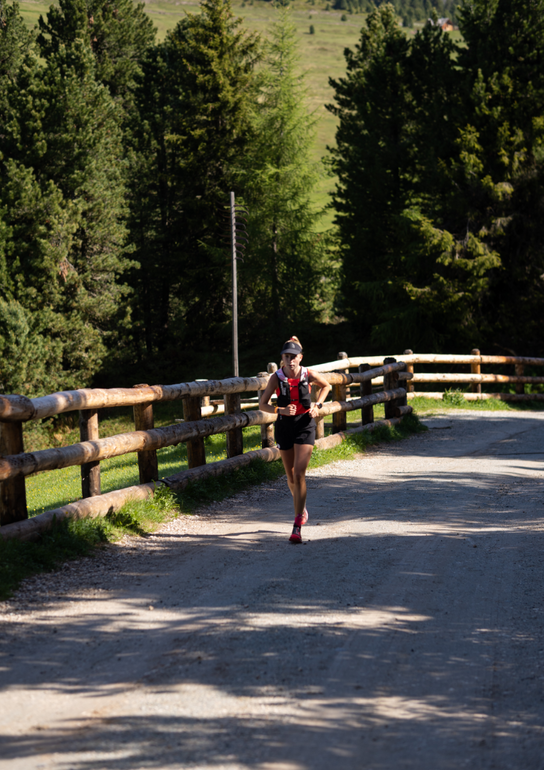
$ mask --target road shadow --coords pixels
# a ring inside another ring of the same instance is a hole
[[[285,518],[282,502],[265,510],[250,502],[234,514],[248,522],[247,530],[213,534],[181,535],[166,532],[156,539],[153,553],[129,562],[114,576],[130,590],[104,580],[106,595],[92,616],[76,610],[88,600],[79,591],[63,598],[74,602],[73,616],[39,621],[26,638],[6,631],[0,638],[3,693],[25,686],[30,695],[46,689],[88,700],[89,716],[57,727],[44,724],[19,736],[0,735],[0,755],[5,762],[53,754],[59,766],[75,770],[198,767],[388,768],[438,767],[541,768],[544,643],[541,581],[544,549],[542,477],[529,476],[514,462],[498,473],[417,473],[401,470],[382,480],[358,480],[340,475],[310,478],[311,520],[303,547],[290,547],[269,525]],[[101,713],[104,691],[125,698],[121,712]],[[392,448],[399,463],[420,451],[416,439]],[[140,611],[145,606],[162,613],[151,629],[142,626]],[[131,692],[149,694],[145,711],[131,707]],[[320,535],[323,525],[336,527],[332,538]],[[116,616],[108,609],[115,599]],[[248,704],[262,703],[258,712]],[[255,574],[255,554],[261,563]]]

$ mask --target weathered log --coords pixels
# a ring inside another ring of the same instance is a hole
[[[10,421],[40,419],[57,414],[84,409],[95,409],[120,406],[133,406],[137,404],[158,401],[178,400],[187,396],[193,397],[259,391],[266,387],[268,379],[248,378],[239,377],[222,380],[210,380],[169,385],[158,385],[142,388],[83,389],[60,392],[29,400],[22,396],[0,396],[0,421]]]
[[[342,410],[333,414],[332,434],[333,434],[345,431],[347,426],[346,417],[346,413]],[[347,400],[347,395],[346,384],[342,383],[343,384],[333,384],[332,393],[333,401],[344,402]],[[337,356],[337,360],[345,360],[349,358],[346,352],[339,352]],[[353,381],[348,369],[345,370],[341,370],[337,373],[347,375]]]
[[[396,413],[396,417],[402,417],[412,413],[413,412],[413,408],[411,406],[407,405],[404,405],[396,407],[395,411]]]
[[[153,450],[144,451],[138,452],[139,481],[143,484],[158,480],[159,476],[157,452]],[[138,404],[133,407],[134,422],[136,431],[154,430],[154,423],[153,404],[149,402],[145,404]],[[148,387],[146,384],[133,386],[136,387]]]
[[[0,420],[7,422],[27,421],[35,417],[35,406],[33,400],[21,395],[0,395]]]
[[[100,464],[98,460],[81,465],[82,498],[86,498],[102,494],[101,493]],[[81,442],[94,441],[99,439],[98,415],[98,410],[81,410],[79,413],[79,422],[80,438]],[[145,479],[146,482],[151,479]]]
[[[469,393],[462,393],[463,397],[469,401],[496,399],[504,401],[544,401],[544,393],[521,394],[501,393],[483,393],[479,394]],[[445,392],[428,392],[416,391],[407,395],[410,399],[418,397],[427,398],[435,400],[442,400]]]
[[[406,372],[402,373],[399,373],[399,379],[411,379],[413,378],[407,375],[413,375],[414,369],[414,364],[407,364],[406,368]],[[406,349],[403,353],[402,358],[404,362],[407,357],[413,356],[413,351],[410,349]],[[407,387],[407,391],[410,392],[414,390],[414,384],[408,383]],[[401,375],[405,375],[405,377],[401,377]]]
[[[414,375],[412,382],[417,383],[432,383],[436,382],[453,383],[517,383],[521,382],[525,383],[540,384],[544,383],[544,377],[523,377],[514,375],[480,374],[434,373],[419,373]]]
[[[126,433],[90,442],[85,442],[58,448],[42,450],[32,453],[24,453],[0,458],[0,481],[17,476],[25,476],[38,472],[57,469],[123,455],[133,452],[154,450],[173,445],[192,439],[224,432],[232,428],[266,423],[275,421],[277,416],[259,411],[254,411],[235,415],[182,423],[146,431],[138,431]]]
[[[0,396],[0,421],[26,421],[32,419],[41,419],[54,415],[71,411],[106,408],[181,399],[187,396],[191,397],[229,394],[264,390],[268,382],[267,378],[231,378],[223,380],[209,380],[164,386],[158,385],[140,388],[84,389],[56,393],[33,399],[28,399],[22,396]],[[326,377],[332,384],[349,384],[362,381],[359,375],[331,374]],[[377,367],[376,374],[366,373],[369,379],[383,374],[382,367]],[[403,364],[399,364],[399,368],[403,368]]]
[[[276,446],[274,426],[272,422],[261,424],[261,442],[262,448],[270,448]],[[276,372],[278,368],[276,363],[270,361],[267,365],[267,373],[260,373],[258,376],[268,377]]]
[[[280,452],[277,447],[271,447],[258,450],[253,450],[238,456],[210,464],[204,467],[194,469],[181,472],[163,479],[162,482],[171,488],[176,491],[182,490],[191,482],[214,476],[221,475],[241,467],[248,465],[256,459],[264,460],[265,462],[269,462],[281,459]]]
[[[16,478],[12,477],[0,482],[0,527],[27,519],[28,515],[26,501],[25,478],[21,477]],[[19,456],[24,450],[22,426],[22,422],[5,422],[0,424],[0,463],[3,455],[12,455]]]
[[[325,430],[324,419],[321,415],[314,418],[316,426],[316,440],[322,439],[325,435]],[[315,383],[311,390],[311,398],[313,403],[317,403],[318,392],[320,391],[320,388],[315,386]]]
[[[363,407],[361,411],[362,417],[362,425],[372,424],[374,421],[374,416],[373,405],[369,404],[368,406]],[[360,383],[360,393],[361,399],[372,395],[372,380],[366,380]],[[370,364],[367,363],[359,365],[358,369],[360,374],[367,372],[371,369]]]
[[[187,445],[188,467],[193,468],[202,466],[206,464],[206,458],[204,440],[202,434],[200,434],[188,440]],[[184,416],[186,424],[194,424],[201,421],[201,399],[198,395],[193,397],[185,398],[183,402]]]
[[[537,358],[506,356],[489,356],[483,355],[478,357],[467,355],[425,354],[418,354],[406,355],[397,354],[391,357],[400,359],[407,364],[470,364],[478,361],[482,364],[513,364],[520,363],[530,366],[544,366],[544,358]],[[356,368],[362,363],[367,363],[378,366],[384,358],[383,356],[366,357],[355,357],[347,359],[346,364],[347,368]],[[338,362],[332,361],[326,363],[313,365],[309,367],[323,373],[335,371]]]
[[[343,402],[329,402],[325,403],[320,411],[320,415],[325,416],[340,411],[352,411],[361,409],[367,406],[390,401],[403,396],[405,391],[402,387],[391,391],[383,391],[377,392],[359,399],[353,399]]]
[[[0,538],[4,540],[18,539],[24,541],[36,540],[42,534],[64,520],[100,517],[119,510],[128,502],[148,499],[153,496],[156,485],[151,483],[146,485],[134,486],[78,501],[56,509],[48,511],[23,521],[7,525],[0,528]]]
[[[383,383],[384,391],[390,391],[398,387],[398,371],[393,371],[385,374]],[[396,398],[385,402],[384,410],[385,418],[387,419],[391,419],[395,417],[396,408],[399,404]],[[386,358],[383,362],[385,366],[396,363],[395,358]]]
[[[225,403],[223,398],[220,404],[209,404],[211,405],[201,407],[201,413],[202,417],[210,417],[225,414]],[[240,403],[240,409],[245,411],[258,408],[258,401],[253,400]]]
[[[316,442],[315,445],[319,450],[329,449],[342,443],[343,440],[347,437],[365,431],[372,431],[379,427],[385,426],[390,427],[400,424],[402,418],[391,418],[393,419],[380,420],[370,424],[365,425],[339,433],[331,435]]]
[[[243,431],[241,427],[236,427],[231,430],[226,432],[226,439],[227,457],[232,458],[243,454]],[[225,413],[231,415],[236,414],[240,414],[240,394],[225,395]]]
[[[523,377],[525,368],[523,364],[515,364],[515,375],[519,377]],[[516,394],[523,394],[525,390],[524,384],[521,380],[515,383],[515,390]]]
[[[478,357],[478,362],[471,363],[471,374],[481,374],[481,367],[479,359],[480,353],[480,349],[472,349],[471,354]],[[477,393],[481,393],[481,382],[477,383],[472,383],[471,388],[472,392]]]

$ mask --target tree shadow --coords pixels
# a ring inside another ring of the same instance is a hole
[[[71,617],[39,618],[27,635],[6,631],[0,639],[3,690],[5,699],[22,687],[33,698],[48,690],[75,699],[77,717],[0,737],[0,753],[5,762],[52,755],[57,766],[79,770],[168,767],[384,768],[541,767],[542,742],[544,638],[541,593],[543,480],[514,461],[493,473],[412,473],[401,464],[423,450],[417,438],[391,448],[399,461],[384,479],[355,480],[341,475],[309,477],[311,521],[304,546],[290,547],[270,524],[286,520],[287,496],[273,494],[268,509],[250,499],[234,511],[238,521],[247,521],[247,529],[187,535],[164,532],[154,539],[153,552],[128,562],[114,575],[130,588],[118,588],[104,576],[105,599],[93,598],[93,614],[76,608]],[[151,629],[142,623],[141,607],[153,607]],[[77,591],[65,597],[84,606],[88,599]],[[507,450],[534,439],[514,437]],[[333,527],[333,538],[320,535],[323,524]],[[454,451],[440,441],[437,452]],[[256,573],[254,554],[260,554]]]

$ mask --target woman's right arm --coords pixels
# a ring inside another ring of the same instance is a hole
[[[269,402],[274,392],[279,386],[278,379],[274,372],[270,377],[267,385],[260,398],[259,405],[259,410],[270,413],[276,413],[277,408],[272,406]]]

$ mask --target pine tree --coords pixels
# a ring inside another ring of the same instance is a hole
[[[482,174],[481,151],[476,135],[463,122],[462,83],[455,69],[451,42],[439,28],[430,24],[409,43],[396,26],[393,7],[385,5],[369,17],[355,54],[347,52],[348,76],[336,84],[338,106],[334,109],[340,120],[333,157],[340,181],[335,202],[343,250],[345,311],[379,346],[408,346],[436,350],[446,345],[454,349],[476,344],[486,335],[485,305],[493,272],[501,266],[494,240],[507,190]],[[488,205],[479,207],[484,192]]]
[[[470,198],[480,212],[493,211],[496,224],[492,232],[496,248],[501,254],[503,269],[495,277],[488,309],[494,320],[494,343],[516,352],[543,350],[544,328],[541,310],[544,299],[544,258],[541,245],[544,239],[544,227],[541,209],[544,192],[544,163],[541,156],[544,143],[544,3],[540,0],[530,3],[520,0],[487,2],[476,0],[458,13],[460,26],[467,46],[460,50],[459,61],[466,79],[465,113],[469,130],[480,149],[478,159],[483,188]],[[491,184],[503,193],[500,205],[489,193]]]
[[[240,194],[247,153],[254,136],[252,113],[256,97],[255,66],[261,54],[257,36],[240,31],[240,20],[235,20],[229,3],[222,0],[203,0],[200,15],[188,14],[148,58],[136,97],[139,111],[134,133],[137,173],[146,174],[147,200],[141,201],[139,192],[131,198],[131,228],[141,269],[137,280],[148,349],[164,351],[180,344],[189,347],[222,347],[228,334],[230,267],[228,256],[221,247],[225,225],[222,218],[230,189]]]
[[[88,382],[104,356],[108,339],[112,343],[124,320],[123,287],[117,279],[129,265],[123,253],[124,231],[123,175],[117,110],[105,87],[95,82],[94,64],[89,45],[80,37],[50,56],[44,67],[30,52],[4,88],[4,130],[0,139],[0,218],[4,224],[4,245],[0,268],[3,272],[0,292],[4,302],[18,303],[24,312],[18,328],[28,324],[30,337],[36,335],[45,341],[36,346],[44,353],[43,366],[36,361],[35,377],[27,383],[31,388],[50,388],[52,383],[82,385]],[[6,27],[0,30],[0,61],[10,35]]]
[[[323,318],[329,310],[333,284],[332,270],[327,255],[327,236],[316,231],[315,225],[318,218],[310,200],[320,174],[319,165],[310,159],[315,135],[316,118],[309,112],[303,77],[300,73],[296,32],[289,9],[279,9],[271,33],[264,64],[264,79],[258,104],[255,153],[251,168],[246,200],[250,213],[250,243],[248,254],[240,272],[245,323],[248,329],[253,328],[256,321],[273,324],[277,335],[282,327]]]
[[[113,97],[127,107],[133,99],[131,95],[141,62],[147,50],[154,42],[155,32],[151,19],[145,12],[145,3],[134,4],[133,0],[59,0],[59,6],[51,6],[45,20],[42,15],[39,20],[40,33],[38,37],[43,56],[47,58],[59,52],[62,47],[70,46],[76,38],[81,36],[89,42],[95,61],[95,76],[98,81],[106,85]]]

